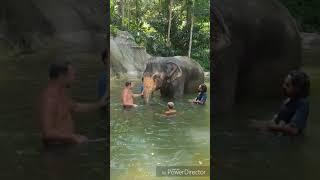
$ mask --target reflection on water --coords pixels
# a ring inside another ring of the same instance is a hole
[[[57,148],[46,151],[42,146],[35,112],[34,103],[39,91],[44,87],[47,81],[47,71],[48,65],[52,59],[52,54],[43,53],[45,54],[29,55],[21,58],[1,59],[0,64],[0,140],[1,144],[0,153],[0,179],[6,179],[19,180],[24,179],[41,180],[46,179],[50,180],[91,179],[105,179],[106,175],[105,155],[106,149],[104,142],[97,143],[76,147]],[[77,99],[86,101],[95,100],[97,97],[96,83],[102,68],[100,63],[99,54],[96,56],[91,56],[84,54],[79,54],[75,59],[74,63],[78,71],[78,81],[71,90],[73,95]],[[88,135],[90,138],[105,137],[105,120],[99,119],[99,114],[95,112],[84,114],[75,114],[76,124],[78,132]]]
[[[134,100],[140,106],[135,109],[129,110],[123,110],[120,103],[120,96],[124,82],[117,80],[112,80],[111,83],[111,160],[111,180],[124,180],[130,178],[153,180],[151,179],[209,179],[208,177],[204,178],[177,178],[155,177],[156,171],[156,166],[206,166],[210,165],[210,101],[204,106],[195,105],[188,103],[188,99],[194,98],[195,95],[187,95],[182,99],[174,101],[177,112],[177,116],[169,118],[160,116],[166,109],[167,100],[160,98],[157,92],[150,105],[144,105],[143,100],[139,97]],[[139,93],[139,81],[134,89],[135,93]]]
[[[310,75],[311,81],[310,114],[305,137],[293,137],[295,138],[260,133],[255,130],[248,127],[249,122],[253,119],[262,120],[269,120],[278,109],[281,102],[280,100],[266,100],[253,102],[241,105],[241,107],[238,111],[226,116],[215,117],[213,133],[214,149],[214,172],[218,179],[229,180],[238,180],[257,179],[261,180],[280,179],[304,179],[309,180],[320,179],[320,173],[318,170],[318,164],[320,160],[318,153],[320,150],[320,130],[319,132],[320,125],[318,109],[320,101],[320,68],[307,66],[303,69]]]

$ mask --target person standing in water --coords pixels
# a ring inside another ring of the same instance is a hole
[[[104,66],[102,67],[104,68],[101,74],[100,75],[98,82],[98,97],[100,98],[104,96],[106,96],[107,77],[107,61],[106,63],[108,56],[109,58],[107,49],[102,52],[102,54],[101,59]],[[105,120],[107,115],[107,111],[106,106],[102,106],[100,110],[100,115],[101,119]]]
[[[310,85],[309,77],[304,72],[298,71],[291,71],[287,76],[284,81],[282,86],[284,91],[284,94],[286,98],[281,107],[279,111],[274,117],[271,121],[268,121],[261,124],[256,121],[253,121],[259,126],[255,126],[260,129],[264,129],[275,132],[279,132],[285,135],[298,135],[303,134],[303,132],[306,127],[308,117],[309,113],[309,102],[308,100]]]
[[[139,97],[142,95],[140,94],[133,94],[132,90],[133,86],[133,83],[131,81],[127,81],[125,84],[125,86],[122,92],[121,99],[122,97],[122,104],[124,108],[129,108],[136,107],[139,105],[134,104],[134,97]]]
[[[75,133],[75,128],[74,121],[72,117],[72,112],[87,112],[97,110],[102,107],[106,105],[106,98],[104,95],[99,101],[92,103],[80,103],[73,100],[67,93],[67,89],[71,87],[75,80],[75,76],[76,72],[74,66],[69,62],[59,62],[50,65],[49,72],[49,80],[48,84],[41,94],[40,98],[40,102],[39,106],[40,110],[41,134],[44,145],[61,144],[79,144],[88,142],[88,137]]]
[[[200,86],[199,84],[198,90],[199,94],[198,95],[192,102],[196,104],[199,104],[204,105],[207,99],[207,93],[206,95],[207,90],[207,86],[205,84],[201,84]]]
[[[142,97],[143,98],[144,87],[143,82],[144,84],[144,78],[143,76],[141,80],[142,82],[142,83],[140,87],[141,98]]]

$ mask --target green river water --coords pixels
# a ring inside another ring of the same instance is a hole
[[[46,85],[48,77],[47,69],[54,53],[49,52],[33,55],[26,55],[22,57],[2,58],[0,60],[0,133],[0,140],[1,144],[0,153],[0,179],[21,180],[21,179],[30,180],[68,180],[75,179],[80,180],[97,179],[105,179],[106,175],[106,147],[105,142],[95,143],[74,147],[45,150],[42,146],[40,139],[39,128],[35,112],[35,101],[41,89]],[[102,70],[102,65],[99,55],[94,56],[85,53],[79,54],[75,57],[68,55],[73,60],[78,72],[78,80],[71,89],[72,94],[75,99],[83,101],[91,101],[97,99],[97,80],[99,75]],[[91,138],[105,137],[106,120],[99,119],[99,112],[93,112],[91,113],[75,114],[74,118],[76,122],[77,131],[86,135]]]
[[[75,147],[47,150],[41,146],[39,130],[34,107],[36,97],[47,81],[47,68],[50,61],[51,54],[44,53],[35,55],[27,55],[23,57],[1,58],[0,63],[0,141],[2,145],[0,151],[0,179],[6,179],[19,180],[23,179],[38,180],[68,180],[72,179],[85,180],[91,179],[95,180],[106,179],[106,146],[104,142]],[[198,106],[188,103],[188,99],[194,98],[196,95],[187,95],[175,102],[178,115],[173,118],[166,118],[156,115],[166,109],[165,104],[169,101],[160,98],[157,92],[150,105],[145,106],[140,98],[135,99],[136,103],[140,105],[136,110],[125,111],[121,108],[120,95],[124,81],[120,80],[111,80],[111,151],[110,156],[111,180],[144,179],[180,179],[178,178],[160,178],[154,176],[156,166],[174,166],[179,165],[190,166],[210,165],[209,161],[210,101],[204,106]],[[310,113],[306,135],[298,138],[290,138],[259,133],[248,126],[251,119],[264,120],[270,119],[278,109],[281,100],[266,99],[241,105],[237,111],[226,116],[215,117],[212,131],[213,139],[213,160],[214,176],[222,180],[241,180],[256,179],[260,180],[281,179],[304,179],[309,180],[320,179],[320,172],[317,171],[320,160],[318,153],[320,149],[320,124],[318,110],[320,99],[320,68],[319,64],[306,64],[303,69],[311,76]],[[75,64],[78,71],[78,80],[71,90],[74,98],[83,101],[95,100],[97,95],[96,83],[102,68],[99,57],[85,54],[80,54],[75,59]],[[104,137],[105,129],[105,120],[101,120],[97,112],[75,114],[77,131],[86,135],[91,138]],[[138,85],[133,90],[138,93]],[[179,178],[183,179],[197,179],[195,178]]]
[[[135,103],[139,105],[136,109],[130,110],[123,110],[120,101],[121,92],[124,86],[124,80],[111,80],[111,106],[111,155],[110,153],[111,179],[114,180],[141,179],[145,180],[162,179],[209,179],[209,177],[198,178],[194,177],[181,178],[175,177],[156,177],[156,166],[210,166],[210,99],[205,106],[195,105],[188,102],[188,99],[194,98],[197,94],[186,95],[181,99],[174,100],[177,116],[170,118],[160,116],[166,109],[166,105],[169,100],[160,98],[159,92],[155,93],[150,105],[144,105],[143,100],[139,97],[135,99]],[[139,92],[140,82],[135,82],[136,86],[132,89],[135,93]]]

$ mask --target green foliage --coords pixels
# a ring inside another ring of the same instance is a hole
[[[115,26],[114,25],[110,25],[110,31],[112,36],[116,36],[118,31],[120,30]]]
[[[135,39],[136,43],[146,47],[148,53],[157,56],[188,56],[189,42],[190,38],[191,16],[193,11],[194,17],[192,43],[191,57],[197,61],[205,70],[209,70],[209,48],[210,32],[209,25],[210,19],[209,0],[173,0],[172,17],[170,38],[171,46],[167,46],[168,21],[169,13],[169,0],[111,0],[110,6],[111,18],[111,32],[114,36],[117,30],[129,31]]]
[[[305,32],[320,32],[320,1],[318,0],[280,0],[289,10],[290,12],[296,20],[301,30]]]

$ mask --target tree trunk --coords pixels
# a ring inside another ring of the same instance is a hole
[[[193,31],[193,27],[194,21],[193,23],[194,19],[193,15],[191,16],[191,20],[190,35],[189,46],[188,55],[189,59],[191,56],[192,42]]]
[[[120,8],[119,8],[121,13],[120,17],[121,15],[121,27],[124,27],[124,23],[125,9],[125,0],[120,0]]]
[[[170,47],[171,45],[170,39],[171,27],[172,13],[173,0],[170,0],[169,7],[169,18],[168,27],[167,42],[167,46]]]
[[[126,8],[127,12],[127,30],[131,29],[130,28],[130,0],[127,0],[127,7],[129,8]]]
[[[187,16],[186,14],[187,18],[186,16],[187,19],[186,27],[189,31],[191,26],[192,13],[193,15],[192,11],[193,1],[191,0],[186,0],[186,11],[187,13],[186,12]]]
[[[139,4],[139,0],[135,0],[135,14],[136,18],[135,16],[136,21],[135,22],[135,27],[137,28],[139,25],[139,17],[140,19],[139,14],[139,9],[138,11]]]

